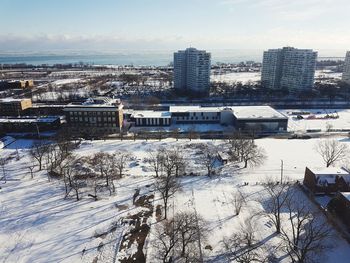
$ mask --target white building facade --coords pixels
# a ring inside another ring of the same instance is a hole
[[[174,53],[174,88],[177,90],[192,92],[207,93],[210,88],[210,79],[211,59],[211,55],[205,51],[194,49],[196,48],[188,48],[188,49]]]
[[[271,49],[264,52],[262,71],[262,85],[268,89],[277,90],[287,90],[293,92],[304,91],[312,89],[314,85],[314,79],[316,67],[317,53],[312,50],[304,49],[297,49],[290,47],[285,47],[281,49]]]
[[[348,84],[350,84],[350,51],[348,51],[346,55],[344,67],[344,71],[342,76],[342,80]]]

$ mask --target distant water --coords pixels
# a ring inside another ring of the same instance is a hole
[[[168,51],[133,51],[103,53],[85,52],[81,53],[77,52],[53,53],[46,52],[40,53],[0,53],[0,64],[10,64],[23,63],[35,65],[40,65],[44,64],[48,65],[59,64],[67,64],[86,63],[96,65],[114,65],[157,66],[167,66],[173,59],[173,50]],[[262,60],[263,50],[208,50],[212,55],[212,65],[218,62],[231,63],[235,63],[245,61],[254,61],[259,62]],[[325,51],[323,52],[319,52],[321,56],[326,56],[333,57],[337,56],[341,57],[345,55],[345,51]]]

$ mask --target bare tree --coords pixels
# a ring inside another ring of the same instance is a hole
[[[175,128],[171,130],[171,136],[176,139],[177,142],[180,136],[180,129],[179,128]]]
[[[76,159],[75,159],[71,166],[67,171],[69,171],[69,182],[70,190],[67,192],[66,197],[68,196],[70,191],[72,190],[75,192],[76,200],[79,201],[80,199],[80,188],[82,188],[85,184],[89,171],[85,166],[85,159],[83,158],[78,158]]]
[[[42,169],[43,160],[45,153],[46,153],[48,149],[48,145],[41,142],[34,144],[30,151],[30,156],[35,160],[38,162],[39,170],[40,172]]]
[[[163,201],[164,207],[164,219],[167,219],[167,215],[168,205],[169,200],[180,188],[180,186],[175,177],[170,173],[160,177],[158,177],[156,181],[155,186],[157,190],[160,194]]]
[[[257,241],[256,235],[257,231],[256,222],[256,218],[253,216],[249,216],[245,221],[240,224],[239,232],[235,233],[230,237],[223,240],[224,248],[229,252],[228,256],[230,262],[249,263],[255,262],[258,263],[267,263],[268,261],[266,257],[262,256],[264,253],[263,248],[261,243]]]
[[[155,173],[155,177],[157,178],[162,173],[163,167],[163,149],[161,148],[159,149],[158,149],[154,152],[150,152],[148,156],[144,161],[150,165]]]
[[[90,165],[99,173],[101,178],[105,178],[107,188],[109,186],[110,186],[111,175],[108,172],[110,165],[111,158],[110,154],[102,152],[100,152],[95,154],[94,154],[90,161],[91,161]]]
[[[110,195],[116,190],[114,180],[118,178],[118,176],[122,176],[125,166],[126,155],[123,153],[121,156],[117,157],[116,154],[112,154],[100,152],[94,155],[89,161],[91,168],[98,173],[100,178],[105,178],[106,187],[110,190]],[[95,179],[99,179],[96,176]]]
[[[191,126],[188,130],[188,137],[191,142],[193,140],[191,139],[196,139],[198,136],[198,134],[196,130],[195,125],[191,125]]]
[[[304,263],[313,262],[319,262],[321,254],[329,250],[333,248],[331,244],[332,238],[332,230],[329,226],[323,215],[318,212],[312,211],[309,204],[300,198],[292,198],[287,203],[289,222],[286,226],[281,228],[281,232],[283,241],[283,246],[290,258],[292,262]]]
[[[0,180],[6,181],[5,182],[5,184],[7,180],[6,179],[6,172],[5,168],[7,163],[8,163],[8,160],[5,158],[0,158],[0,165],[2,172],[2,176]]]
[[[237,190],[232,196],[231,202],[232,202],[234,209],[235,214],[238,216],[242,208],[246,201],[245,198],[244,194],[241,191]]]
[[[172,149],[172,154],[174,159],[175,167],[175,176],[177,177],[185,172],[186,162],[183,152],[180,147],[174,147],[176,148]]]
[[[32,180],[34,177],[34,171],[35,165],[31,163],[31,164],[28,165],[28,168],[30,172],[31,178]]]
[[[160,222],[155,227],[156,237],[153,244],[156,249],[156,257],[157,257],[164,262],[201,262],[200,249],[198,246],[198,239],[206,236],[205,223],[201,217],[197,217],[195,213],[187,212],[181,212],[174,215],[174,218]]]
[[[234,133],[229,140],[230,150],[231,159],[234,161],[240,161],[244,163],[244,168],[248,168],[248,165],[253,166],[258,166],[262,164],[266,158],[265,150],[255,144],[254,138],[246,137],[239,133]]]
[[[213,146],[208,144],[202,144],[202,151],[200,155],[200,162],[205,166],[207,170],[207,175],[210,177],[212,175],[217,159],[218,153],[216,147]]]
[[[339,161],[346,159],[349,154],[349,149],[347,145],[339,142],[339,141],[332,139],[334,140],[323,140],[317,143],[315,147],[315,149],[321,156],[326,165],[326,167],[328,167],[334,164]]]
[[[155,229],[155,238],[153,243],[152,241],[152,245],[156,248],[156,254],[154,255],[164,263],[170,263],[174,261],[173,256],[172,257],[174,250],[175,252],[175,248],[179,241],[179,235],[178,233],[179,229],[174,227],[174,223],[173,220],[164,220],[157,225]]]
[[[242,147],[241,152],[241,158],[244,163],[244,168],[248,168],[248,164],[251,166],[258,166],[262,164],[266,158],[265,150],[257,146],[253,140],[245,140]]]
[[[264,184],[264,188],[266,193],[267,193],[268,199],[264,201],[265,204],[264,215],[271,220],[276,230],[276,234],[281,232],[281,216],[282,210],[291,197],[291,186],[288,184],[280,184],[277,182],[269,181]]]
[[[119,151],[115,153],[112,158],[113,158],[111,165],[114,164],[118,172],[118,177],[121,178],[122,178],[125,168],[129,163],[132,158],[132,156],[130,153],[126,152],[121,152]]]
[[[180,255],[183,258],[187,258],[187,259],[191,258],[190,262],[193,262],[194,259],[193,254],[198,255],[194,258],[198,258],[199,253],[198,249],[198,241],[201,237],[202,240],[206,235],[205,221],[200,217],[193,212],[182,212],[175,214],[174,219],[174,227],[176,228],[179,235]],[[195,247],[197,251],[194,250]]]

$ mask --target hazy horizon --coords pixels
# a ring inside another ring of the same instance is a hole
[[[95,51],[81,50],[69,51],[59,50],[57,51],[43,51],[19,52],[13,53],[9,52],[3,53],[0,52],[0,64],[19,64],[24,63],[34,65],[40,65],[45,64],[49,65],[58,64],[73,64],[82,62],[83,63],[97,65],[122,65],[157,66],[167,66],[173,59],[173,52],[176,50],[133,50]],[[244,61],[249,61],[262,62],[263,50],[255,49],[226,49],[224,50],[208,50],[212,56],[212,64],[220,63],[236,63]],[[319,59],[326,57],[344,58],[345,52],[340,50],[321,50],[319,53]]]

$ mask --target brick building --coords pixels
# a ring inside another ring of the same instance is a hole
[[[322,170],[312,170],[306,167],[303,184],[311,191],[315,193],[324,193],[328,194],[335,193],[340,191],[345,192],[350,192],[350,175],[349,171],[344,168],[329,167]]]
[[[8,98],[4,99],[0,99],[0,116],[20,116],[26,114],[27,111],[32,107],[32,103],[31,99],[21,99]]]

